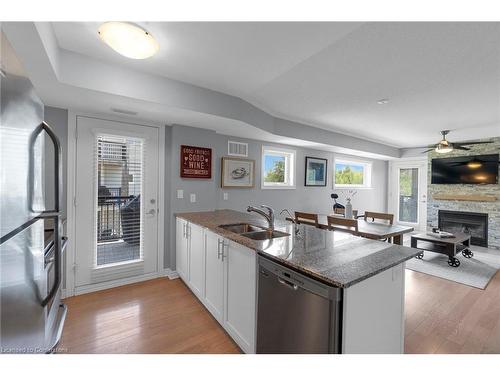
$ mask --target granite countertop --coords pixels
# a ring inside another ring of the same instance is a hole
[[[218,226],[226,224],[249,223],[254,225],[267,226],[266,221],[258,215],[231,210],[214,210],[216,211],[181,213],[177,213],[175,216],[206,228],[213,232],[230,240],[254,250],[266,257],[299,272],[307,275],[332,286],[346,288],[403,262],[417,255],[420,250],[376,240],[371,240],[355,236],[345,232],[324,230],[310,225],[298,225],[298,233],[294,229],[294,224],[276,220],[275,230],[286,232],[291,235],[262,241],[256,241],[224,229]]]

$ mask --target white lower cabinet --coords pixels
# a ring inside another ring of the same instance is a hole
[[[235,341],[245,353],[255,353],[256,321],[256,269],[257,255],[255,251],[230,241],[210,231],[188,222],[185,231],[181,219],[177,219],[177,237],[181,236],[181,241],[177,240],[177,270],[182,279]]]
[[[255,353],[256,327],[256,265],[257,257],[256,252],[241,245],[228,241],[225,251],[226,255],[225,260],[225,298],[224,325],[226,329],[242,349],[248,353]]]
[[[189,280],[189,258],[188,227],[188,222],[182,219],[177,219],[176,222],[176,270],[180,277],[183,281],[188,282]]]
[[[197,297],[201,299],[204,298],[205,292],[205,234],[204,228],[188,222],[189,261],[189,282],[192,290]]]
[[[210,231],[206,231],[205,264],[205,305],[220,324],[223,324],[224,302],[224,263],[222,257],[222,238]]]

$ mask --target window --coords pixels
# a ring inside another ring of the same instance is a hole
[[[345,160],[335,160],[334,172],[335,178],[335,187],[340,188],[344,187],[349,188],[371,188],[371,163]]]
[[[268,146],[263,146],[262,151],[262,166],[261,187],[264,189],[286,189],[295,188],[295,158],[296,154],[294,150],[277,148]]]

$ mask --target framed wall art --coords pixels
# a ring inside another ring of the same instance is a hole
[[[221,161],[221,188],[250,188],[254,187],[255,161],[241,158],[223,157]]]
[[[318,158],[310,157],[305,157],[305,186],[326,186],[327,180],[327,166],[328,162],[327,159]]]

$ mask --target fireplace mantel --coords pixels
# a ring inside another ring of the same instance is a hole
[[[462,201],[485,202],[493,202],[497,200],[497,197],[493,195],[481,194],[482,195],[474,194],[466,194],[468,195],[460,194],[433,194],[432,197],[435,200],[445,200]]]

